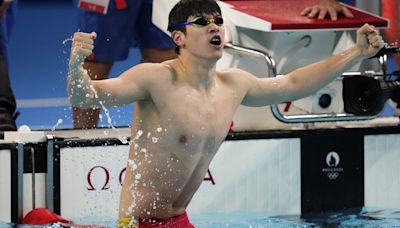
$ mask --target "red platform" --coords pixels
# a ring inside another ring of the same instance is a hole
[[[297,30],[308,29],[306,30],[315,29],[354,29],[362,26],[363,24],[368,23],[379,28],[384,28],[388,27],[388,21],[385,19],[359,10],[349,6],[349,8],[355,17],[353,18],[346,18],[342,15],[339,15],[337,21],[333,21],[328,17],[322,20],[309,18],[300,14],[305,7],[311,6],[319,2],[319,0],[229,0],[224,2],[233,6],[235,10],[239,11],[269,22],[272,24],[271,30]]]

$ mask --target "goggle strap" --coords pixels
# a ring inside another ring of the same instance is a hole
[[[182,22],[174,24],[169,25],[168,28],[170,30],[171,30],[177,27],[194,24],[197,25],[201,26],[205,26],[211,23],[214,23],[220,26],[221,25],[223,24],[223,18],[221,17],[216,17],[208,19],[207,19],[203,17],[197,17],[192,21],[186,22]],[[198,23],[201,21],[205,22],[207,24],[202,23]],[[197,20],[197,24],[196,22]]]

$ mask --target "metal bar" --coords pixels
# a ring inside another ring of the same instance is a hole
[[[36,202],[35,197],[36,197],[35,190],[36,183],[35,182],[35,152],[33,147],[31,147],[31,154],[32,170],[32,209],[35,209],[36,208],[35,203]]]
[[[18,189],[17,198],[18,204],[17,202],[18,221],[21,221],[23,217],[23,186],[24,166],[24,146],[22,143],[18,143],[17,148],[18,148],[17,153],[18,153],[17,170],[18,174],[17,175],[18,181],[17,179],[18,185]]]
[[[47,182],[46,201],[46,208],[51,211],[54,211],[54,160],[54,140],[52,135],[47,135],[47,173],[46,178]]]
[[[230,43],[226,43],[224,46],[225,49],[231,49],[237,52],[243,53],[244,54],[251,55],[257,57],[263,58],[266,62],[270,72],[268,72],[268,75],[274,77],[277,75],[276,68],[276,63],[274,59],[267,53],[262,51],[248,48],[237,46]]]
[[[276,118],[278,120],[282,122],[289,123],[300,123],[321,122],[343,121],[360,120],[368,120],[376,118],[376,116],[357,116],[350,114],[343,113],[331,114],[313,114],[291,115],[283,115],[280,111],[277,105],[272,105],[271,108],[272,112]]]

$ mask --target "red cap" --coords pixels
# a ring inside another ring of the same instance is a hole
[[[39,225],[43,225],[50,224],[58,222],[66,223],[70,223],[71,222],[54,213],[45,208],[37,208],[32,210],[27,214],[26,214],[21,223],[22,224]]]

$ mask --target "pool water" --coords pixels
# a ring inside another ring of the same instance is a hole
[[[297,215],[287,216],[273,216],[266,214],[242,211],[234,212],[213,212],[197,214],[189,214],[190,221],[194,224],[196,228],[218,228],[222,227],[237,228],[265,228],[269,227],[278,228],[300,228],[317,227],[326,228],[341,227],[345,228],[356,227],[378,228],[383,227],[391,228],[400,227],[400,210],[386,210],[374,208],[364,208],[360,210],[350,210],[327,213],[313,213],[301,216]],[[116,227],[116,223],[114,219],[110,219],[94,217],[86,217],[84,218],[71,219],[78,224],[91,224],[104,225],[108,227]],[[62,227],[58,224],[46,226],[9,225],[5,223],[0,223],[0,227],[19,227],[24,228],[35,227],[50,227],[48,228]]]
[[[191,222],[198,228],[226,227],[237,228],[247,227],[248,228],[262,228],[266,227],[281,228],[319,227],[323,228],[344,227],[342,228],[353,227],[367,227],[371,228],[384,227],[400,227],[400,211],[390,210],[368,209],[364,208],[358,213],[354,212],[354,210],[334,212],[322,214],[318,213],[309,214],[306,216],[292,215],[294,216],[268,216],[264,214],[244,212],[224,213],[211,213],[195,215],[190,216]]]

